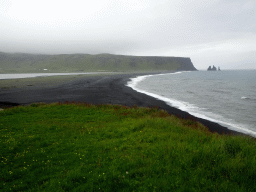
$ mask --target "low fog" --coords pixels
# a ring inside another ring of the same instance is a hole
[[[0,0],[0,52],[20,52],[27,53],[60,54],[85,53],[92,54],[105,53],[144,56],[173,56],[190,57],[196,69],[207,69],[209,65],[219,66],[223,69],[256,69],[256,0],[214,0],[210,1],[198,0],[142,0],[138,1],[132,0],[99,0],[89,1],[75,0],[71,1],[29,0]]]

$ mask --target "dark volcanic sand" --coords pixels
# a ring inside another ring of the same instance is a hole
[[[42,88],[38,87],[30,87],[24,90],[16,88],[5,90],[1,90],[0,95],[0,107],[4,108],[19,105],[25,105],[37,102],[44,102],[46,103],[72,101],[96,104],[117,104],[131,106],[135,105],[143,107],[148,107],[157,106],[161,109],[166,110],[169,114],[173,114],[183,118],[190,118],[195,119],[208,127],[211,132],[216,132],[220,134],[224,133],[227,134],[240,134],[240,133],[230,130],[216,123],[206,120],[194,117],[187,113],[168,105],[164,102],[147,95],[134,91],[132,88],[125,86],[130,79],[130,78],[145,74],[118,74],[120,75],[97,76],[85,76],[76,80],[67,82],[56,86],[47,88],[47,87]]]

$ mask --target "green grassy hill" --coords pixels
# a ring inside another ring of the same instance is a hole
[[[73,54],[51,55],[34,54],[14,53],[4,53],[0,52],[0,73],[22,73],[55,72],[91,72],[100,71],[123,72],[139,72],[159,71],[182,70],[196,70],[191,61],[190,58],[174,57],[170,57],[130,56],[119,55],[103,54],[94,55],[84,54]]]
[[[25,107],[17,107],[0,111],[0,191],[122,191],[215,191],[256,191],[256,144],[253,138],[240,136],[220,135],[211,133],[199,123],[194,121],[181,119],[155,108],[140,108],[135,106],[131,108],[117,105],[93,105],[87,104],[57,103],[48,105],[42,104],[35,104]]]

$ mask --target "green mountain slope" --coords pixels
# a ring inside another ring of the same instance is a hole
[[[102,54],[95,55],[83,54],[72,54],[50,55],[35,54],[13,53],[4,53],[0,52],[0,73],[8,73],[41,72],[82,72],[105,71],[119,72],[158,71],[183,70],[196,70],[191,61],[190,58],[174,57],[164,57],[142,56],[126,56],[122,55]]]

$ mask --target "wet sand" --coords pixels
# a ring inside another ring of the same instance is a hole
[[[216,132],[220,134],[242,134],[228,129],[216,123],[192,116],[188,113],[175,108],[168,105],[164,102],[147,95],[134,91],[132,88],[125,86],[130,79],[140,75],[153,74],[150,73],[132,74],[94,75],[86,75],[74,77],[56,77],[43,77],[48,79],[44,79],[43,82],[37,79],[36,81],[31,78],[30,80],[27,79],[19,82],[19,86],[18,87],[12,79],[7,82],[13,82],[13,83],[6,85],[7,80],[3,81],[0,80],[0,108],[5,108],[20,105],[28,105],[32,103],[39,102],[51,103],[56,102],[63,102],[68,101],[83,102],[95,104],[116,104],[130,106],[136,105],[142,107],[157,107],[160,109],[166,110],[169,114],[172,114],[182,118],[191,119],[198,121],[207,127],[212,132]]]

